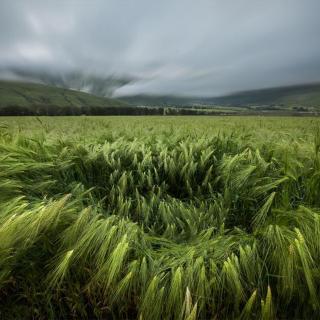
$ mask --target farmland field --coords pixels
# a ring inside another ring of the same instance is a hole
[[[60,318],[139,319],[315,319],[320,309],[320,118],[262,117],[39,117],[2,117],[0,121],[0,319],[56,319]]]

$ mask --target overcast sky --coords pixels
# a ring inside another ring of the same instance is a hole
[[[212,96],[230,92],[255,88],[320,81],[320,0],[222,0],[218,1],[186,0],[74,0],[33,1],[29,0],[0,0],[0,67],[13,66],[43,68],[54,71],[80,70],[105,75],[113,74],[131,76],[139,79],[117,90],[117,95],[144,93],[200,95]]]

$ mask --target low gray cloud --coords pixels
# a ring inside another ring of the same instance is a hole
[[[115,95],[135,94],[142,93],[200,95],[212,96],[247,89],[292,84],[320,81],[320,20],[318,16],[320,9],[320,0],[280,0],[261,1],[253,0],[223,1],[205,0],[193,1],[164,0],[160,1],[140,0],[73,0],[41,1],[27,0],[23,1],[1,0],[0,5],[0,68],[14,67],[60,72],[80,71],[105,77],[112,76],[125,76],[136,80],[128,83],[116,90]]]

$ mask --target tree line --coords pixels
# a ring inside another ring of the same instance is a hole
[[[163,115],[203,115],[213,113],[203,110],[199,110],[183,108],[167,107],[166,108],[160,107],[134,107],[130,106],[126,107],[120,106],[122,107],[96,107],[92,106],[76,107],[48,106],[42,105],[40,106],[35,106],[31,108],[19,106],[7,106],[0,109],[0,116],[67,116],[90,115]]]

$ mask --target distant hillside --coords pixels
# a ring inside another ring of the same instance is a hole
[[[0,116],[21,116],[30,115],[34,116],[43,115],[53,116],[72,115],[163,115],[164,111],[163,108],[135,107],[129,105],[125,102],[114,99],[97,96],[78,91],[59,88],[52,86],[30,83],[6,81],[0,81]],[[198,114],[199,112],[192,111],[191,114]],[[166,113],[170,114],[170,110]],[[189,113],[189,111],[183,111]]]
[[[195,115],[204,114],[208,115],[239,114],[291,114],[304,115],[318,114],[320,110],[320,84],[259,90],[243,92],[223,97],[207,98],[168,96],[155,96],[141,95],[121,98],[121,100],[101,97],[78,91],[60,88],[52,86],[30,83],[7,81],[0,81],[0,116],[7,115],[149,115]]]
[[[302,85],[281,87],[257,90],[245,91],[219,97],[206,97],[202,98],[198,97],[175,96],[147,95],[140,95],[119,97],[119,99],[133,105],[173,106],[184,106],[207,105],[238,106],[281,106],[285,108],[304,107],[308,108],[313,107],[320,110],[320,84],[309,84],[307,85]]]
[[[216,98],[212,98],[204,99],[204,101],[212,101],[226,105],[279,105],[295,107],[316,107],[320,108],[320,84],[307,84],[305,85],[301,85],[282,87],[264,89],[258,90],[254,90],[236,93],[226,96]]]
[[[10,114],[16,111],[20,114],[28,114],[32,113],[41,114],[71,114],[78,114],[82,109],[91,110],[95,109],[116,108],[125,107],[127,103],[114,99],[99,97],[89,94],[77,91],[37,84],[6,81],[0,81],[0,110],[2,114]]]
[[[8,67],[4,68],[0,68],[0,79],[23,82],[44,84],[45,85],[80,91],[103,97],[111,97],[115,89],[116,89],[129,83],[134,79],[127,76],[117,76],[113,75],[105,76],[77,71],[56,72],[48,70],[13,67]]]

